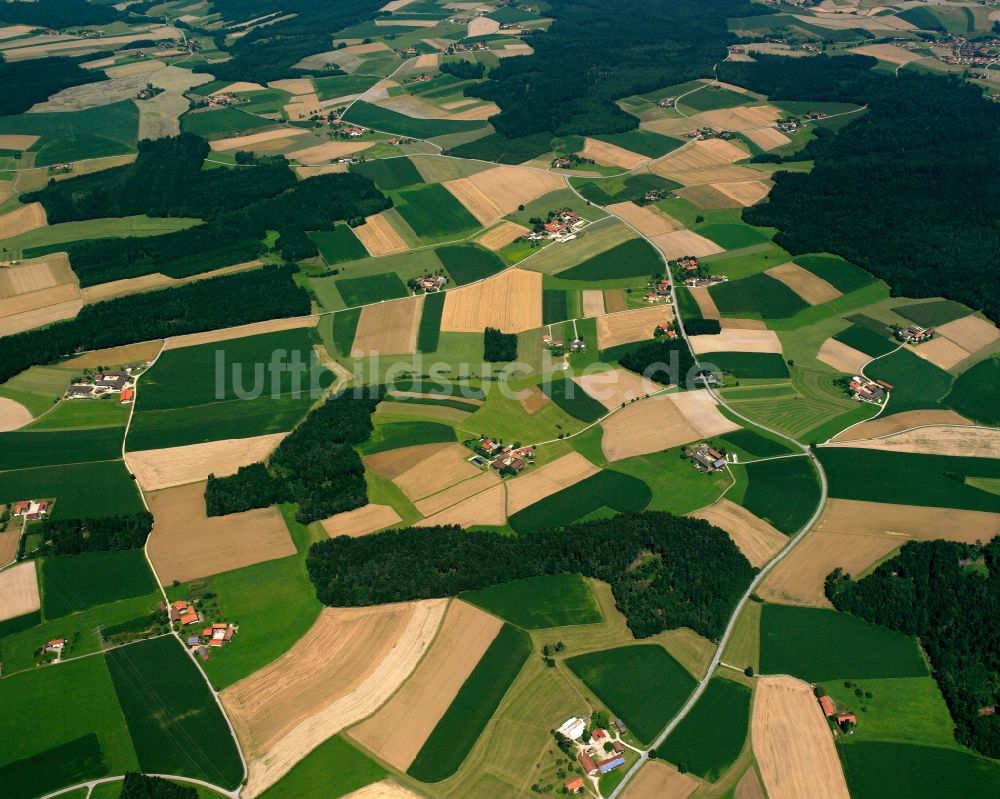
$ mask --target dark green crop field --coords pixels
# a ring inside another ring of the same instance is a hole
[[[663,271],[664,266],[661,257],[649,243],[642,239],[632,239],[622,243],[579,264],[559,273],[558,278],[581,281],[595,281],[634,277],[646,277]]]
[[[659,158],[683,145],[684,141],[649,131],[637,129],[620,133],[595,135],[593,138],[606,142],[650,158]]]
[[[747,463],[745,467],[749,482],[741,504],[748,510],[767,521],[780,531],[788,535],[796,533],[811,517],[820,502],[820,486],[815,470],[807,457],[790,457],[788,458]]]
[[[130,98],[116,103],[75,111],[19,114],[0,118],[0,134],[35,134],[42,138],[36,146],[34,166],[44,166],[57,163],[122,154],[136,150],[139,115],[136,105]]]
[[[387,772],[342,736],[334,736],[323,743],[295,764],[289,772],[261,795],[261,799],[303,799],[316,796],[344,796],[387,776]]]
[[[751,276],[718,284],[709,290],[720,312],[724,314],[756,314],[765,319],[775,319],[788,318],[809,307],[805,301],[783,283],[762,272]]]
[[[332,265],[343,262],[358,260],[368,257],[367,251],[347,224],[339,224],[331,231],[321,231],[309,232],[309,236],[316,244],[322,257],[327,264]]]
[[[334,343],[339,354],[343,357],[348,357],[352,349],[360,317],[361,308],[355,308],[337,312],[334,316],[332,326],[332,334]]]
[[[729,449],[738,449],[753,457],[761,458],[784,454],[792,452],[789,446],[776,439],[767,437],[753,430],[742,429],[723,434],[718,440]]]
[[[1000,357],[994,356],[975,365],[963,373],[954,381],[951,391],[942,402],[964,416],[976,421],[991,425],[1000,424]]]
[[[435,252],[456,286],[464,285],[475,281],[484,279],[498,273],[504,269],[504,265],[500,259],[490,251],[474,245],[453,245],[438,248]]]
[[[952,376],[933,364],[905,349],[900,349],[866,366],[865,373],[870,378],[887,382],[893,387],[886,414],[898,413],[910,410],[941,407],[939,401],[949,391],[952,381]]]
[[[48,557],[41,560],[42,605],[47,621],[98,605],[154,593],[158,587],[141,548],[120,551],[96,552]]]
[[[944,797],[987,797],[1000,795],[1000,764],[964,751],[902,743],[866,742],[838,747],[851,796],[855,799],[940,799]]]
[[[828,255],[803,255],[795,258],[794,263],[826,281],[845,294],[864,287],[873,282],[875,278],[869,273],[857,266],[836,256]]]
[[[123,427],[106,427],[73,431],[45,432],[12,432],[0,433],[0,470],[21,469],[62,464],[80,463],[115,459],[120,455]]]
[[[685,94],[678,104],[687,109],[692,109],[698,112],[726,108],[730,108],[745,104],[748,100],[747,96],[724,88],[712,88],[707,85],[689,94]]]
[[[712,352],[699,357],[699,361],[704,365],[711,364],[739,379],[764,378],[784,378],[790,376],[783,355],[776,353],[728,352]]]
[[[898,343],[891,340],[879,334],[867,327],[857,324],[852,324],[851,326],[833,336],[834,339],[874,358],[886,355],[899,347]]]
[[[544,289],[542,298],[543,324],[552,324],[564,321],[569,318],[568,303],[568,299],[566,291],[559,289]]]
[[[393,272],[387,272],[364,277],[339,279],[336,283],[337,288],[346,305],[350,307],[365,305],[385,300],[403,298],[409,296],[409,291],[399,276]]]
[[[451,442],[456,440],[455,430],[448,425],[437,422],[423,421],[412,422],[397,422],[377,425],[369,439],[361,444],[358,448],[363,455],[421,444]]]
[[[417,351],[424,353],[434,352],[438,347],[440,336],[440,325],[444,306],[445,294],[441,292],[435,292],[426,296],[424,301],[417,339]]]
[[[575,418],[586,423],[594,422],[606,415],[608,411],[602,404],[588,394],[580,385],[564,374],[557,373],[543,383],[541,388],[544,394],[550,398],[562,409]]]
[[[101,518],[144,510],[134,483],[129,476],[121,459],[98,462],[64,465],[0,472],[0,504],[26,499],[55,498],[56,502],[50,518],[59,519],[84,518]]]
[[[483,128],[486,123],[475,121],[461,121],[413,118],[360,100],[352,104],[349,111],[344,115],[345,121],[387,133],[392,133],[415,138],[428,138]]]
[[[485,589],[466,592],[460,596],[463,600],[482,608],[522,628],[531,630],[602,622],[603,617],[588,583],[580,574],[563,573],[527,578],[497,585]]]
[[[453,240],[470,235],[482,227],[477,219],[445,188],[439,184],[425,184],[413,188],[396,190],[392,194],[395,208],[418,237],[425,243],[430,244]]]
[[[221,138],[236,135],[250,131],[267,127],[275,127],[276,121],[259,117],[234,108],[224,108],[216,110],[203,111],[196,113],[188,113],[181,117],[181,128],[182,132],[194,133],[205,138]]]
[[[423,182],[422,177],[410,159],[403,157],[370,160],[350,165],[350,171],[364,176],[372,180],[382,190],[397,189]]]
[[[923,303],[919,303],[897,306],[893,310],[897,313],[924,327],[933,327],[968,316],[972,312],[966,306],[952,300],[941,299]]]
[[[765,234],[746,224],[732,223],[718,223],[701,226],[697,228],[697,233],[712,241],[727,250],[737,249],[763,243],[769,240]]]
[[[98,736],[92,732],[79,738],[72,740],[30,757],[0,766],[0,782],[4,787],[4,796],[8,799],[28,799],[67,786],[106,776],[108,772]]]

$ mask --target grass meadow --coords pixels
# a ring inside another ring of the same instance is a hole
[[[741,316],[746,315],[755,316],[765,319],[778,319],[790,317],[810,306],[783,283],[764,273],[758,273],[741,279],[734,279],[711,287],[710,292],[720,312],[724,315]]]
[[[409,297],[409,292],[406,286],[397,274],[392,271],[363,277],[338,279],[336,285],[346,306],[353,307],[371,304],[385,300]]]
[[[820,488],[815,469],[807,457],[803,456],[747,463],[743,465],[748,482],[741,504],[748,510],[767,521],[780,531],[788,535],[794,534],[809,520],[820,501]]]
[[[333,736],[296,763],[286,775],[260,795],[262,799],[303,799],[307,797],[328,796],[332,797],[343,796],[389,776],[385,769],[369,758],[342,736]]]
[[[945,299],[940,299],[932,301],[895,306],[894,311],[898,314],[924,327],[932,327],[942,325],[970,315],[970,309],[960,303]]]
[[[481,228],[478,221],[449,191],[439,184],[425,184],[412,188],[398,190],[392,193],[394,207],[423,243],[432,244],[458,239],[470,235]]]
[[[855,799],[937,799],[941,797],[983,797],[1000,795],[1000,764],[966,752],[913,744],[889,742],[867,742],[838,747],[851,796]]]
[[[446,424],[429,421],[414,421],[412,422],[394,422],[376,426],[368,440],[359,445],[358,449],[363,455],[422,444],[449,442],[456,441],[455,429]]]
[[[559,273],[559,279],[578,281],[597,281],[639,277],[645,277],[662,272],[663,263],[659,255],[648,242],[642,239],[631,239]]]
[[[223,108],[223,109],[203,111],[196,113],[187,113],[182,116],[180,121],[181,131],[195,134],[204,138],[220,138],[233,136],[268,127],[277,127],[275,120],[265,119],[234,108]]]
[[[637,129],[620,133],[595,135],[593,138],[651,158],[659,158],[683,145],[685,141],[649,131]]]
[[[713,504],[731,485],[732,479],[726,471],[707,474],[695,470],[677,447],[668,451],[633,457],[614,463],[614,469],[642,480],[653,490],[653,496],[648,506],[649,510],[664,510],[679,514],[684,514]]]
[[[837,256],[831,255],[805,255],[794,258],[796,264],[831,284],[838,290],[846,294],[866,286],[876,280],[871,274],[849,262]]]
[[[28,113],[3,117],[0,121],[0,134],[34,134],[41,136],[34,163],[36,167],[57,163],[122,154],[134,151],[138,132],[139,112],[134,102],[129,99],[106,105],[77,111],[63,112]]]
[[[417,351],[425,353],[434,352],[438,347],[440,336],[440,326],[444,307],[445,295],[441,292],[435,292],[425,297],[417,337]]]
[[[40,567],[43,612],[46,620],[52,620],[97,606],[132,598],[155,595],[158,586],[141,548],[116,551],[86,553],[48,557],[41,560]]]
[[[427,138],[465,132],[483,128],[485,123],[477,121],[426,119],[415,118],[359,100],[353,103],[344,117],[345,121],[386,133],[391,133],[414,138]]]
[[[950,391],[942,402],[966,417],[985,424],[994,425],[1000,424],[1000,357],[994,355],[963,372],[954,382]]]
[[[351,165],[350,169],[352,173],[360,174],[372,180],[380,190],[390,190],[402,188],[424,182],[410,158],[400,157],[371,160]]]
[[[51,430],[65,431],[69,430],[107,427],[124,428],[130,409],[128,405],[123,405],[114,397],[95,401],[73,402],[61,402],[42,417],[31,423],[25,430],[33,432]]]
[[[764,378],[768,379],[787,378],[789,374],[788,368],[782,355],[777,353],[729,352],[711,352],[699,359],[714,366],[738,379],[755,379]]]
[[[0,433],[0,471],[115,459],[120,455],[123,427],[104,427],[100,428],[55,432],[41,431],[20,431]]]
[[[347,224],[339,224],[331,231],[315,231],[308,234],[311,239],[315,242],[324,261],[330,265],[367,258],[367,251]]]
[[[121,459],[98,462],[62,465],[0,472],[0,503],[9,503],[28,498],[54,498],[56,502],[49,518],[55,519],[84,518],[101,518],[141,511],[143,506],[134,483],[129,476]]]
[[[561,573],[522,579],[475,591],[468,591],[461,595],[462,599],[524,629],[532,630],[602,622],[603,617],[587,581],[579,574]]]
[[[455,285],[463,285],[487,278],[504,270],[504,264],[496,255],[485,249],[475,245],[451,245],[438,248],[435,252]]]
[[[851,326],[833,336],[834,339],[874,358],[884,356],[898,348],[898,344],[879,334],[870,328],[859,324],[852,324]]]
[[[344,357],[349,357],[352,349],[360,317],[361,309],[356,308],[338,312],[333,316],[332,327],[332,339],[337,353]]]
[[[940,407],[940,401],[948,392],[952,383],[952,375],[904,348],[890,354],[865,366],[865,375],[873,379],[882,380],[894,386],[886,410],[888,414],[920,409]]]

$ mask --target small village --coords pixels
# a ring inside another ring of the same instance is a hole
[[[203,616],[189,600],[176,600],[171,605],[169,611],[169,620],[180,633],[188,649],[205,661],[210,659],[210,649],[220,648],[230,643],[238,630],[238,625],[225,622],[216,622],[203,627],[199,633],[188,631],[189,626],[203,624]]]
[[[530,241],[537,242],[547,240],[563,243],[575,239],[579,231],[590,223],[571,209],[564,208],[557,211],[548,213],[546,221],[536,218],[530,220],[534,227],[532,231],[524,234],[521,238]]]
[[[91,399],[98,399],[118,395],[119,403],[126,404],[133,402],[135,396],[134,379],[146,367],[128,367],[124,370],[99,372],[95,374],[86,382],[87,378],[73,383],[66,389],[65,398],[70,400]]]
[[[415,295],[433,293],[443,290],[449,280],[444,274],[424,274],[408,280],[408,285],[411,291]]]

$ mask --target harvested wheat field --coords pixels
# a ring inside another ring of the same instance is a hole
[[[82,288],[80,292],[86,305],[130,294],[140,293],[155,289],[180,285],[256,268],[263,266],[263,261],[254,260],[201,273],[183,278],[175,278],[159,273],[110,281]]]
[[[585,290],[582,291],[582,309],[584,317],[602,316],[605,312],[604,292],[600,290]]]
[[[915,354],[944,370],[951,370],[972,354],[968,351],[946,338],[939,336],[928,341],[915,345],[905,345],[905,348],[910,350]]]
[[[72,270],[66,252],[58,252],[36,258],[22,261],[17,265],[0,270],[0,306],[8,313],[16,313],[51,304],[63,300],[66,285],[73,288],[72,297],[80,297],[75,275]]]
[[[297,160],[304,164],[317,164],[365,150],[373,146],[374,142],[342,141],[331,141],[287,153],[286,157],[291,160]]]
[[[627,309],[627,298],[624,289],[606,289],[604,292],[604,301],[606,314],[625,312]]]
[[[611,370],[578,376],[573,378],[576,384],[589,395],[603,404],[608,410],[618,408],[623,404],[637,398],[661,391],[664,387],[623,368],[617,368]]]
[[[73,369],[84,369],[110,365],[114,366],[134,364],[151,361],[156,358],[162,347],[162,340],[155,340],[111,348],[90,351],[60,363],[59,367]]]
[[[467,37],[481,36],[496,33],[500,28],[500,23],[486,17],[474,17],[468,24]]]
[[[148,556],[161,582],[186,581],[290,555],[296,552],[283,519],[275,506],[212,518],[206,516],[204,496],[205,481],[149,492],[145,498],[154,517],[153,530],[149,537],[147,547]]]
[[[693,288],[688,289],[698,306],[703,318],[708,319],[720,320],[721,316],[715,302],[707,288]]]
[[[349,794],[341,799],[422,799],[419,795],[401,786],[390,779],[386,779],[359,789]]]
[[[416,463],[429,457],[449,445],[437,443],[431,443],[399,448],[364,456],[363,460],[366,468],[371,470],[388,479],[394,479],[404,473]]]
[[[282,127],[275,129],[258,133],[220,139],[210,142],[211,149],[215,151],[236,150],[252,150],[257,145],[307,134],[308,130],[303,128],[287,127]]]
[[[576,452],[572,452],[540,467],[531,468],[523,475],[507,480],[507,514],[511,515],[562,489],[574,484],[600,471],[595,465]]]
[[[727,141],[719,139],[708,139],[695,141],[668,154],[651,165],[651,170],[661,175],[684,185],[715,184],[715,183],[759,179],[761,173],[742,167],[731,166],[737,161],[750,157],[746,151]]]
[[[47,224],[45,211],[41,203],[34,202],[20,207],[0,216],[0,239],[8,238],[43,227]]]
[[[500,526],[507,522],[505,486],[496,485],[470,497],[415,523],[416,527],[443,525],[456,525],[463,528],[475,526]]]
[[[130,452],[124,457],[129,468],[144,491],[152,491],[204,480],[211,474],[220,477],[232,475],[241,466],[265,460],[284,437],[284,432],[241,439],[231,439],[163,449]]]
[[[315,93],[315,88],[311,79],[307,78],[292,78],[275,80],[268,83],[268,87],[287,92],[292,95],[306,95]]]
[[[858,440],[883,436],[909,429],[929,425],[973,425],[976,424],[952,410],[937,409],[908,411],[886,417],[879,417],[850,427],[833,437],[831,441],[838,442]]]
[[[810,305],[818,305],[835,299],[842,296],[841,292],[825,280],[791,262],[767,269],[765,273],[783,283]]]
[[[864,365],[871,361],[870,356],[830,337],[824,342],[816,356],[817,360],[830,366],[838,371],[850,374],[859,374]]]
[[[744,207],[744,204],[709,185],[690,186],[678,189],[674,193],[698,208],[709,210]]]
[[[440,54],[433,53],[431,54],[424,54],[417,57],[413,64],[414,69],[432,69],[438,67],[440,60]]]
[[[767,799],[764,792],[755,768],[751,766],[740,780],[736,787],[734,795],[734,799]]]
[[[790,143],[791,139],[779,130],[773,127],[764,127],[745,131],[743,134],[755,144],[763,150],[768,151]]]
[[[814,529],[768,576],[757,591],[764,599],[790,604],[831,607],[824,594],[825,577],[838,566],[856,576],[908,541],[943,539],[973,543],[978,540],[988,540],[1000,534],[1000,514],[975,511],[837,499],[830,499]]]
[[[526,228],[511,221],[504,221],[482,234],[476,239],[476,243],[492,251],[497,251],[520,237],[530,231]]]
[[[474,174],[468,177],[446,181],[442,185],[452,193],[472,215],[484,225],[492,224],[505,215],[516,211],[519,205],[528,203],[544,195],[565,187],[565,181],[559,176],[546,171],[515,166],[498,166]]]
[[[754,567],[758,568],[767,562],[789,542],[788,538],[764,520],[742,507],[722,497],[714,505],[687,515],[696,518],[703,519],[727,532],[741,552]]]
[[[850,52],[874,57],[880,60],[899,65],[903,65],[920,59],[922,56],[892,44],[876,44],[853,48]]]
[[[27,561],[0,572],[0,622],[40,610],[40,600],[35,561]]]
[[[971,315],[937,327],[938,333],[968,351],[975,352],[991,345],[1000,339],[1000,330],[992,323],[985,319]]]
[[[484,103],[450,114],[448,118],[452,120],[479,121],[484,121],[501,112],[501,109],[495,104],[491,102]]]
[[[766,105],[758,106],[745,106],[705,111],[697,114],[696,121],[701,124],[720,129],[743,132],[772,125],[783,115],[776,107]]]
[[[418,460],[410,462],[410,466],[392,480],[411,501],[422,499],[459,483],[482,474],[481,470],[466,459],[472,454],[467,448],[457,443],[442,444]]]
[[[36,304],[44,299],[36,295],[26,295],[10,300],[0,300],[0,337],[48,325],[52,323],[75,317],[83,306],[83,301],[79,298],[79,289],[74,285],[64,284],[55,289],[38,294],[48,294],[49,304],[22,310],[28,303]]]
[[[270,320],[217,330],[176,336],[166,339],[164,345],[164,350],[175,349],[209,343],[213,343],[262,334],[304,328],[311,328],[317,325],[319,317],[315,315]]]
[[[15,561],[21,532],[19,529],[0,533],[0,567],[5,566]]]
[[[722,329],[737,330],[764,330],[768,329],[766,323],[762,320],[727,317],[719,320]]]
[[[669,261],[685,256],[692,256],[701,257],[724,252],[724,248],[692,231],[684,229],[662,235],[651,237],[650,241]]]
[[[714,352],[725,352],[782,353],[781,343],[776,333],[770,330],[738,329],[723,329],[719,334],[711,335],[697,335],[689,337],[689,341],[692,351],[697,355]]]
[[[597,318],[598,349],[605,349],[622,344],[652,339],[656,325],[670,323],[675,317],[671,306],[650,306],[652,307],[601,316]]]
[[[745,181],[710,183],[710,187],[732,199],[740,205],[746,207],[757,203],[769,194],[772,184],[761,180],[749,180]]]
[[[397,355],[410,354],[415,351],[416,341],[424,300],[424,294],[419,296],[386,301],[366,306],[362,309],[351,351],[351,357],[363,357],[371,355]]]
[[[758,681],[754,699],[751,726],[752,748],[758,762],[769,799],[850,799],[832,735],[811,687],[805,682],[789,677],[762,677]]]
[[[936,425],[931,425],[894,433],[881,437],[835,444],[832,446],[848,446],[854,448],[876,449],[884,451],[992,458],[1000,458],[1000,429],[991,427]]]
[[[699,786],[699,781],[688,774],[682,774],[673,767],[659,760],[648,760],[622,794],[623,799],[687,799]]]
[[[5,432],[19,429],[30,422],[34,418],[29,410],[19,403],[8,398],[0,397],[0,432]]]
[[[463,479],[442,490],[427,496],[414,503],[418,511],[425,517],[429,517],[480,493],[496,486],[500,483],[500,479],[495,471],[490,470],[469,478]]]
[[[542,274],[513,268],[492,277],[447,292],[442,317],[441,332],[482,332],[486,326],[497,328],[509,334],[542,327]]]
[[[249,761],[247,796],[256,796],[283,776],[306,754],[328,738],[375,711],[410,676],[433,641],[447,606],[447,599],[363,608],[324,608],[309,632],[279,659],[220,693],[221,699]]]
[[[533,415],[547,405],[551,400],[542,392],[538,386],[533,386],[520,392],[518,396],[518,402],[529,415]]]
[[[648,157],[610,143],[594,139],[588,137],[584,139],[585,145],[580,153],[582,157],[591,159],[601,165],[622,167],[627,170],[632,170],[652,159]]]
[[[328,164],[317,166],[300,166],[294,167],[294,171],[300,180],[327,174],[336,174],[348,172],[349,168],[347,164]]]
[[[237,81],[222,88],[212,93],[214,95],[237,92],[248,92],[261,91],[266,90],[264,86],[257,83],[245,81]]]
[[[354,233],[371,256],[379,256],[406,251],[408,246],[382,213],[366,217],[365,224],[352,228]]]
[[[350,511],[340,513],[322,521],[322,526],[330,538],[341,536],[358,537],[379,531],[396,524],[401,521],[401,516],[390,506],[373,504],[369,504]]]
[[[501,620],[459,600],[454,600],[449,606],[436,638],[410,678],[378,712],[350,731],[351,736],[401,772],[407,769],[502,626]]]
[[[615,215],[637,230],[642,235],[652,237],[683,229],[684,225],[674,219],[654,206],[641,206],[629,201],[607,205],[607,210]]]

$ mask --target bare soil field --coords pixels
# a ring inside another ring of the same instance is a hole
[[[974,425],[975,423],[951,410],[938,409],[940,410],[915,410],[873,419],[851,427],[830,439],[835,442],[851,441],[883,436],[917,427],[929,425]]]
[[[688,230],[678,230],[662,235],[651,237],[650,241],[669,261],[685,256],[703,257],[709,255],[724,252],[724,248],[692,231]]]
[[[505,485],[497,485],[470,497],[415,523],[415,526],[457,525],[463,528],[482,525],[489,526],[500,526],[507,522]]]
[[[529,415],[534,415],[551,401],[536,385],[522,391],[518,397],[519,403]]]
[[[800,799],[807,796],[811,799],[851,799],[847,787],[831,732],[810,686],[806,683],[790,677],[761,677],[758,682],[754,699],[751,727],[752,746],[770,799]]]
[[[605,315],[597,318],[598,348],[605,349],[621,344],[652,339],[654,330],[658,324],[671,322],[674,318],[673,307],[657,305],[625,312]]]
[[[139,139],[155,139],[178,135],[180,131],[179,118],[190,107],[187,99],[179,93],[164,92],[140,104],[140,114],[138,134]]]
[[[734,799],[767,799],[765,795],[759,778],[752,764],[740,780],[736,787],[734,795]]]
[[[623,368],[617,368],[611,370],[573,377],[575,383],[588,394],[603,404],[609,410],[619,408],[623,403],[663,390],[662,386]]]
[[[499,484],[500,479],[496,472],[491,470],[457,482],[448,487],[415,502],[415,506],[422,515],[428,517],[478,494]]]
[[[0,134],[0,149],[24,151],[30,148],[40,137],[32,134]]]
[[[762,320],[739,318],[724,318],[719,320],[722,329],[737,330],[766,330],[768,325]]]
[[[20,530],[9,530],[0,534],[0,567],[5,566],[15,561],[20,537]]]
[[[364,787],[347,795],[342,799],[421,799],[421,797],[390,779],[386,779]]]
[[[424,300],[424,294],[419,296],[387,301],[365,306],[362,310],[351,352],[351,357],[363,357],[376,354],[383,355],[395,355],[410,354],[415,351],[416,341]]]
[[[470,450],[458,443],[439,445],[439,448],[412,464],[392,480],[411,501],[425,498],[461,482],[482,475],[481,470],[466,459],[472,455]]]
[[[791,262],[767,269],[765,273],[785,284],[806,302],[811,305],[818,305],[840,297],[842,293],[825,280]]]
[[[654,237],[683,229],[684,225],[653,206],[640,206],[629,201],[608,205],[607,210],[623,220],[645,236]]]
[[[371,256],[378,256],[406,251],[409,247],[406,243],[382,214],[367,216],[364,224],[351,229]]]
[[[836,499],[830,499],[814,530],[768,575],[758,590],[764,599],[799,605],[832,607],[824,595],[825,577],[838,566],[856,576],[908,541],[942,539],[972,543],[978,540],[988,540],[1000,534],[1000,514],[986,512]]]
[[[557,175],[544,171],[513,166],[497,166],[467,177],[442,183],[478,221],[487,226],[504,216],[517,210],[518,206],[565,187],[565,181]]]
[[[61,363],[61,367],[76,370],[110,365],[114,366],[134,364],[151,361],[156,358],[163,344],[162,340],[157,339],[151,341],[111,348],[96,350],[84,353]]]
[[[542,466],[529,469],[524,475],[507,480],[507,513],[511,515],[560,490],[576,483],[598,472],[599,468],[575,451]]]
[[[40,606],[40,599],[35,562],[30,560],[0,572],[0,622],[39,610]]]
[[[542,324],[542,274],[513,268],[485,280],[448,291],[446,295],[441,325],[441,332],[482,332],[487,325],[509,333],[539,328]]]
[[[200,333],[186,334],[165,339],[164,350],[175,349],[209,343],[214,343],[267,333],[296,329],[315,327],[318,322],[319,316],[312,315],[308,316],[263,321],[239,326]]]
[[[834,445],[887,451],[992,458],[1000,458],[1000,428],[984,427],[935,425],[922,427],[878,437]]]
[[[744,135],[763,150],[768,151],[790,143],[791,139],[778,129],[771,127],[764,127],[750,130],[744,131]]]
[[[974,352],[994,344],[1000,337],[1000,330],[990,321],[972,315],[953,321],[937,327],[938,333],[968,351]]]
[[[607,142],[589,138],[584,139],[585,145],[580,153],[582,157],[591,159],[601,165],[622,167],[627,170],[634,169],[652,159],[648,157]]]
[[[300,121],[308,119],[312,116],[320,113],[322,107],[317,94],[313,93],[293,97],[291,101],[284,106],[283,110],[287,119],[291,121]]]
[[[340,536],[359,537],[381,530],[396,524],[402,520],[399,515],[391,506],[385,505],[369,504],[360,508],[337,514],[321,522],[329,537],[334,538]]]
[[[502,626],[501,620],[459,600],[454,600],[449,606],[438,634],[410,678],[378,712],[350,731],[350,735],[386,762],[403,771],[407,769]]]
[[[503,221],[498,225],[482,234],[476,239],[476,243],[492,251],[497,251],[518,238],[529,231],[528,229],[511,221]]]
[[[939,336],[931,340],[917,345],[905,345],[905,348],[922,358],[947,371],[954,368],[972,354],[947,338]]]
[[[624,289],[610,289],[604,291],[604,301],[606,313],[617,313],[627,311],[627,298]]]
[[[261,91],[266,90],[264,86],[258,83],[243,81],[237,81],[226,86],[212,93],[214,95],[237,92],[246,92]]]
[[[582,309],[584,317],[592,317],[604,315],[605,311],[604,293],[600,290],[585,290],[582,291]]]
[[[876,44],[853,48],[852,47],[851,52],[874,57],[880,60],[899,65],[903,65],[919,59],[923,56],[911,52],[901,47],[891,44]]]
[[[222,477],[234,474],[239,467],[266,459],[286,434],[279,433],[240,439],[231,439],[163,449],[128,452],[125,457],[127,464],[143,491],[152,491],[204,480],[211,474]]]
[[[770,330],[730,329],[724,329],[717,335],[696,335],[688,338],[693,352],[697,355],[714,352],[727,352],[782,353],[781,343],[776,333]]]
[[[303,757],[326,739],[375,711],[411,675],[434,639],[447,605],[447,600],[432,600],[423,602],[395,604],[368,608],[325,608],[309,632],[282,657],[221,693],[220,697],[249,760],[248,796],[257,796],[286,773]]]
[[[210,142],[210,148],[215,151],[236,150],[252,150],[257,145],[284,139],[289,139],[310,133],[306,128],[282,127],[275,129],[258,133],[220,139]]]
[[[147,553],[161,582],[169,583],[176,579],[182,582],[294,554],[295,549],[283,519],[275,506],[218,517],[206,517],[204,497],[205,481],[148,492],[145,498],[154,517],[153,530],[148,540]]]
[[[326,174],[333,174],[344,173],[349,171],[347,164],[328,164],[319,166],[299,166],[293,168],[299,180]]]
[[[820,361],[841,372],[852,374],[859,374],[864,365],[871,361],[871,356],[866,354],[832,338],[828,338],[822,345],[816,357]]]
[[[431,456],[449,445],[438,443],[423,444],[389,450],[365,456],[363,459],[365,467],[391,480],[400,476],[415,464]]]
[[[0,397],[0,432],[16,430],[32,421],[33,417],[29,410],[18,402],[4,397]]]
[[[727,532],[745,557],[756,568],[767,562],[782,548],[787,544],[789,539],[764,520],[742,507],[722,497],[712,506],[687,515],[705,520]]]
[[[695,300],[704,319],[710,319],[721,320],[721,315],[708,289],[704,288],[694,288],[689,290],[691,295]]]
[[[732,182],[721,182],[710,184],[711,188],[730,198],[740,205],[746,207],[755,204],[767,196],[773,184],[760,180],[747,180]]]
[[[659,760],[650,760],[639,770],[622,795],[623,799],[686,799],[701,785],[700,781],[687,774],[682,774],[673,767]]]
[[[297,160],[304,164],[317,164],[334,159],[343,157],[370,148],[374,142],[333,141],[286,153],[287,158]]]
[[[0,216],[0,240],[43,227],[47,224],[45,211],[41,203],[35,202],[27,205],[23,205],[7,213]]]
[[[667,178],[686,186],[746,180],[758,180],[761,173],[742,167],[731,166],[734,162],[748,158],[748,153],[730,142],[719,139],[707,139],[693,142],[668,154],[651,165],[651,170]]]

